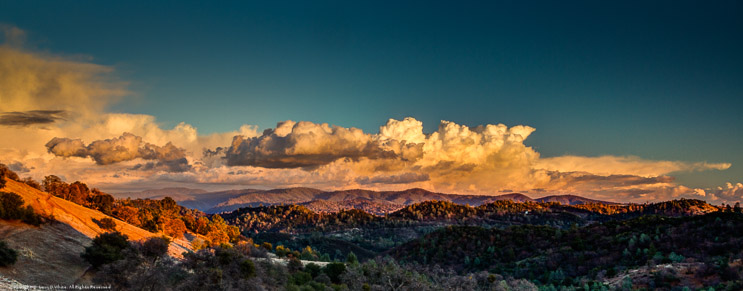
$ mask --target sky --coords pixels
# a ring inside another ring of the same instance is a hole
[[[531,196],[574,194],[614,201],[644,202],[687,197],[722,203],[743,199],[743,183],[743,5],[738,1],[503,1],[453,3],[441,1],[295,1],[202,3],[197,1],[150,1],[115,3],[92,1],[0,1],[0,135],[0,162],[38,180],[51,173],[113,192],[175,186],[209,189],[262,188],[305,186],[326,189],[366,188],[383,190],[416,187],[451,193],[497,194],[516,190]]]

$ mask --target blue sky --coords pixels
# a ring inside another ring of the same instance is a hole
[[[605,155],[634,156],[653,160],[700,161],[733,163],[728,170],[676,174],[679,183],[694,187],[710,187],[743,179],[743,160],[743,4],[737,1],[476,1],[460,3],[445,1],[295,1],[211,3],[200,1],[153,1],[112,3],[107,1],[0,1],[0,22],[26,30],[28,48],[115,67],[118,77],[129,82],[132,96],[111,106],[110,111],[153,115],[166,129],[184,121],[198,128],[200,133],[226,132],[248,123],[266,129],[286,119],[311,121],[358,128],[373,133],[390,118],[400,119],[410,116],[422,121],[426,132],[434,132],[440,119],[472,126],[483,124],[529,125],[537,129],[525,142],[545,157],[568,155],[595,156]]]

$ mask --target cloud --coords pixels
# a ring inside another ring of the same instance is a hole
[[[10,25],[4,24],[0,24],[0,35],[3,44],[8,46],[15,47],[20,47],[24,45],[26,41],[26,32],[20,28]]]
[[[2,101],[0,105],[0,112],[30,112],[42,110],[47,111],[69,111],[79,118],[88,118],[96,116],[102,112],[106,105],[127,94],[124,88],[125,83],[118,81],[109,74],[114,70],[109,67],[76,61],[24,51],[16,47],[4,44],[0,48],[0,94]]]
[[[9,169],[15,172],[20,173],[26,173],[30,171],[32,169],[27,168],[23,163],[16,161],[12,162],[7,164],[7,165]]]
[[[735,184],[728,182],[725,186],[721,186],[713,189],[700,190],[699,192],[703,195],[708,196],[708,200],[723,202],[730,204],[737,202],[743,202],[743,183],[735,183]]]
[[[686,172],[712,170],[725,170],[732,166],[730,163],[712,163],[702,162],[692,163],[677,161],[659,161],[647,160],[631,156],[624,157],[616,156],[585,157],[567,155],[567,156],[544,158],[540,159],[535,167],[551,171],[568,172],[584,172],[605,175],[635,175],[649,177],[663,175],[676,172]]]
[[[408,184],[410,183],[428,181],[430,177],[426,174],[416,173],[404,173],[399,175],[381,175],[369,177],[365,176],[357,178],[356,182],[363,185],[378,184]]]
[[[236,136],[226,153],[227,164],[231,166],[256,166],[268,168],[282,168],[315,167],[328,164],[340,158],[357,159],[364,157],[371,158],[384,157],[386,153],[373,143],[371,136],[356,128],[346,128],[324,124],[317,124],[310,122],[301,122],[285,121],[277,124],[277,128],[265,130],[260,137],[247,138],[240,136]]]
[[[47,124],[52,123],[63,118],[66,112],[62,110],[30,110],[32,111],[18,112],[10,112],[0,113],[0,125],[17,126],[26,126],[38,124]]]
[[[172,143],[168,143],[163,147],[148,143],[143,142],[141,137],[129,133],[125,133],[121,136],[116,138],[95,141],[85,146],[82,140],[78,139],[60,138],[54,138],[46,144],[49,152],[61,157],[91,157],[99,165],[106,165],[140,158],[146,160],[158,160],[158,166],[163,166],[172,171],[182,172],[191,169],[186,158],[184,149],[176,147]]]

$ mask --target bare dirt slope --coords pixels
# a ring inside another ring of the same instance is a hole
[[[21,223],[0,220],[0,238],[7,242],[10,247],[19,252],[18,260],[12,267],[0,268],[0,275],[30,285],[69,285],[75,283],[85,272],[89,266],[80,256],[85,246],[90,245],[91,239],[67,225],[63,223],[53,222],[36,227]]]
[[[9,268],[0,268],[0,274],[28,285],[55,284],[70,284],[76,282],[85,272],[88,266],[80,257],[85,247],[90,245],[93,237],[105,232],[92,219],[100,220],[107,217],[116,220],[116,230],[128,236],[130,240],[139,240],[163,235],[147,231],[97,211],[51,195],[15,181],[7,180],[7,184],[0,191],[15,193],[21,196],[27,205],[31,205],[37,213],[54,218],[55,222],[42,224],[39,228],[21,223],[9,221],[0,221],[0,239],[7,241],[10,246],[19,251],[19,258],[17,263]],[[182,253],[191,250],[190,242],[184,239],[177,239],[169,246],[169,255],[176,257],[182,257]]]

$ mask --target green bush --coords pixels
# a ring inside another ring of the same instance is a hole
[[[0,241],[0,267],[4,267],[9,266],[13,264],[17,261],[17,251],[14,250],[9,247],[4,241]]]
[[[84,259],[94,267],[98,267],[124,258],[122,251],[127,248],[130,247],[127,236],[118,232],[114,232],[110,233],[104,233],[99,235],[93,240],[93,244],[85,249],[81,256]]]
[[[328,275],[332,282],[337,284],[340,283],[340,277],[346,270],[346,266],[344,263],[336,262],[332,262],[334,263],[330,263],[323,268],[324,273]]]
[[[35,213],[31,206],[24,207],[24,201],[22,197],[14,193],[0,192],[0,219],[12,220],[17,219],[29,224],[38,225],[41,223],[41,217]]]

